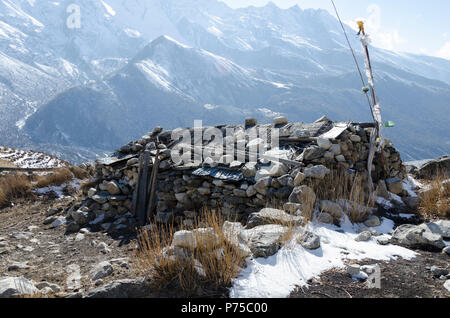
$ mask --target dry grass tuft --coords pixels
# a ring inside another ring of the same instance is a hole
[[[432,179],[428,180],[427,184],[428,188],[421,193],[419,197],[420,198],[418,211],[422,215],[427,219],[440,218],[450,218],[450,185],[449,176],[441,171]]]
[[[200,290],[202,295],[215,296],[224,291],[223,288],[231,286],[233,278],[237,277],[245,260],[245,256],[239,250],[229,243],[222,229],[224,220],[221,214],[214,211],[203,210],[201,214],[195,221],[195,228],[211,228],[214,234],[210,239],[200,239],[200,235],[195,237],[196,246],[189,246],[182,248],[171,246],[174,234],[176,230],[173,225],[167,226],[160,226],[154,225],[148,230],[144,230],[139,233],[138,246],[135,251],[134,266],[137,272],[147,277],[151,280],[153,288],[162,291],[172,290],[181,292],[184,297],[198,295]]]
[[[315,191],[317,197],[317,201],[326,200],[336,202],[341,199],[348,200],[350,204],[349,205],[346,212],[350,220],[354,223],[361,223],[367,219],[369,209],[375,206],[375,203],[369,195],[369,191],[366,185],[366,180],[361,174],[350,174],[346,171],[342,169],[336,170],[333,169],[323,180],[313,180],[307,185]]]
[[[0,206],[4,206],[8,204],[12,199],[20,197],[24,197],[31,189],[31,184],[27,177],[21,174],[7,174],[7,175],[0,177]]]
[[[11,162],[0,159],[0,167],[9,168],[14,168],[17,167],[13,164]]]
[[[70,166],[69,168],[72,173],[75,177],[76,178],[82,180],[86,179],[90,176],[88,171],[85,170],[77,166]]]
[[[43,188],[51,186],[60,186],[63,184],[70,182],[74,177],[72,173],[69,169],[65,168],[60,168],[62,169],[56,169],[53,171],[49,173],[39,176],[36,177],[36,187],[39,188]]]

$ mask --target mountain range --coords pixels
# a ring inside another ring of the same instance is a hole
[[[325,10],[302,9],[297,6],[282,10],[272,3],[265,6],[234,9],[217,0],[79,0],[80,28],[69,28],[67,22],[72,1],[14,0],[0,0],[0,144],[12,147],[44,151],[73,162],[78,162],[105,155],[131,140],[139,138],[155,126],[162,126],[167,129],[193,125],[194,119],[202,119],[205,125],[243,122],[245,117],[256,117],[263,122],[270,122],[274,116],[286,115],[290,121],[310,122],[325,114],[333,120],[371,121],[371,116],[361,88],[362,84],[338,21]],[[391,51],[370,47],[375,79],[384,119],[396,122],[396,128],[386,129],[386,135],[393,141],[405,160],[418,160],[450,153],[449,129],[450,89],[450,60]],[[361,66],[364,62],[359,41],[351,27],[346,27]]]

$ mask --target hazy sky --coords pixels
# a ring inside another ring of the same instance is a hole
[[[376,46],[392,50],[437,56],[450,59],[450,0],[362,0],[334,0],[342,19],[350,23],[358,18],[364,18],[367,23],[367,28]],[[335,16],[330,0],[271,0],[281,8],[287,8],[297,4],[303,9],[308,8],[321,8],[326,9]],[[267,4],[270,0],[221,0],[232,7],[261,6]]]

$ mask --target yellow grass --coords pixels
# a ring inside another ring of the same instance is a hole
[[[323,200],[328,200],[336,202],[340,199],[350,200],[351,204],[349,211],[346,211],[349,218],[353,223],[359,223],[365,221],[367,218],[367,209],[375,206],[375,202],[370,198],[365,179],[361,174],[348,174],[343,168],[338,170],[333,170],[322,180],[313,180],[307,185],[315,191],[317,197],[316,202]]]
[[[173,236],[176,231],[173,225],[169,226],[154,226],[149,230],[139,232],[138,247],[135,251],[134,266],[137,272],[149,278],[153,288],[160,290],[174,289],[182,291],[184,296],[195,296],[198,290],[206,290],[217,291],[224,287],[230,287],[233,279],[239,274],[240,268],[244,263],[245,258],[238,249],[228,242],[222,230],[224,220],[220,213],[204,210],[199,217],[195,220],[196,228],[212,228],[218,239],[204,240],[196,239],[197,247],[191,247],[172,249],[172,253],[167,253],[168,249],[172,242]]]
[[[85,179],[89,177],[89,173],[85,170],[77,166],[70,166],[69,168],[71,172],[72,172],[75,177],[76,178],[81,180]]]
[[[7,204],[13,199],[18,197],[22,197],[28,193],[31,189],[31,185],[30,182],[26,176],[19,174],[7,174],[7,175],[0,177],[0,206],[3,206]]]
[[[446,174],[440,172],[432,179],[426,182],[429,188],[422,192],[420,196],[419,205],[419,213],[427,219],[440,218],[450,218],[450,183],[442,183],[449,178]]]
[[[39,188],[43,188],[51,186],[60,186],[63,184],[70,182],[73,178],[74,177],[72,173],[69,169],[65,168],[60,168],[62,169],[56,169],[53,171],[49,173],[42,175],[36,177],[36,187]]]
[[[9,168],[15,168],[16,166],[10,162],[5,160],[0,159],[0,167]]]

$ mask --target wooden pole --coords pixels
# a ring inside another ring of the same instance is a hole
[[[137,214],[136,216],[140,225],[142,226],[145,225],[145,213],[147,197],[147,191],[148,175],[150,159],[150,151],[145,151],[143,158],[143,167],[139,185],[139,194],[138,192],[139,199],[137,205]]]
[[[146,218],[147,220],[151,220],[154,215],[155,201],[157,183],[157,179],[159,170],[160,160],[159,156],[160,150],[158,149],[156,154],[155,161],[153,165],[152,173],[150,181],[149,194],[149,199]]]

